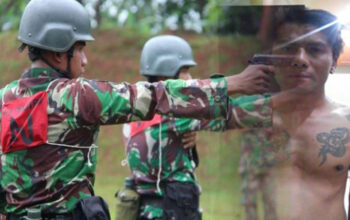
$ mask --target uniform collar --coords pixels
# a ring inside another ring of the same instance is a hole
[[[59,73],[55,70],[51,68],[39,67],[34,67],[32,68],[31,68],[23,74],[21,78],[38,78],[42,77],[57,78],[62,78],[62,74]]]

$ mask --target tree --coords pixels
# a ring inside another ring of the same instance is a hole
[[[100,8],[104,25],[109,26],[117,25],[120,26],[128,26],[135,27],[141,30],[147,31],[156,32],[166,28],[174,30],[193,30],[200,32],[202,27],[201,20],[205,6],[208,1],[206,0],[150,0],[116,0],[114,1],[106,0]]]
[[[27,3],[27,1],[21,0],[17,1],[9,0],[2,0],[2,2],[0,5],[0,31],[3,31],[12,29],[16,27],[18,27],[21,15]]]
[[[208,0],[76,0],[87,8],[92,20],[92,28],[106,27],[125,26],[137,28],[145,32],[151,32],[156,33],[163,29],[180,30],[193,30],[198,32],[202,32],[202,18],[205,16],[204,13]],[[30,0],[2,0],[0,7],[0,31],[4,31],[12,29],[17,29],[21,15],[25,7]]]

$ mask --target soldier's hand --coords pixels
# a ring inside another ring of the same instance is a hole
[[[181,137],[184,149],[185,149],[189,148],[194,147],[196,146],[197,132],[186,132],[188,133],[184,133]]]
[[[274,74],[274,67],[266,65],[250,65],[239,74],[227,77],[227,86],[229,95],[237,93],[248,94],[256,94],[261,93],[268,92],[270,84],[270,78],[269,74]]]

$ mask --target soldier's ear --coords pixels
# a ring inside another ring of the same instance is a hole
[[[53,52],[52,55],[55,62],[61,63],[65,60],[64,59],[63,53],[57,52]]]

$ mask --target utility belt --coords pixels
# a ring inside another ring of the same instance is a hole
[[[148,195],[139,195],[135,198],[136,192],[132,193],[128,190],[129,198],[122,198],[122,194],[126,195],[126,193],[123,193],[123,189],[118,191],[116,195],[117,199],[117,220],[121,219],[126,220],[133,220],[144,219],[139,216],[141,212],[140,207],[144,207],[148,205],[158,208],[161,208],[163,211],[163,220],[201,220],[201,213],[199,209],[199,195],[200,193],[198,187],[193,183],[169,182],[161,184],[161,187],[164,191],[164,196]]]
[[[7,214],[6,216],[6,220],[43,220],[74,220],[79,218],[74,218],[74,215],[71,213],[65,213],[63,214],[49,214],[41,215],[37,218],[33,218],[27,215],[21,215]]]
[[[163,220],[201,220],[201,213],[199,207],[199,197],[200,193],[197,185],[193,183],[170,182],[165,184],[164,188],[163,207]]]
[[[71,212],[59,214],[57,213],[41,213],[40,209],[27,209],[27,213],[23,215],[7,214],[6,216],[6,220],[91,220],[89,219],[98,220],[110,220],[110,216],[107,203],[99,196],[92,196],[90,197],[86,197],[80,200],[77,204],[75,208]]]

